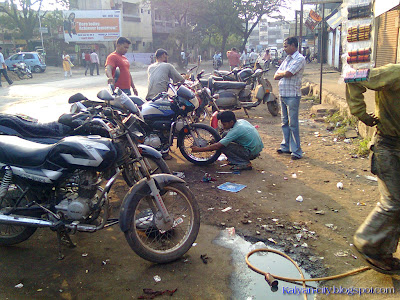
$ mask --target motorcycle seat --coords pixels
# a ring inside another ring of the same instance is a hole
[[[3,132],[3,134],[14,135],[19,136],[25,138],[35,138],[64,137],[71,132],[71,128],[58,122],[40,123],[33,121],[26,120],[22,117],[14,115],[4,114],[0,114],[0,132]]]
[[[47,156],[51,150],[56,144],[42,144],[33,142],[14,136],[0,135],[0,162],[4,164],[8,164],[14,166],[29,167],[38,166],[42,165],[45,161]]]
[[[246,84],[247,83],[242,82],[224,81],[214,81],[213,86],[213,90],[228,89],[241,89],[245,88]]]

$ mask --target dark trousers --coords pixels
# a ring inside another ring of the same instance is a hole
[[[254,159],[259,155],[252,155],[249,150],[245,148],[242,145],[232,142],[227,145],[227,147],[223,147],[221,150],[226,156],[229,162],[235,165],[247,165],[251,162],[249,161]]]
[[[99,75],[99,64],[97,63],[91,63],[90,68],[90,75],[92,75],[93,77],[94,69],[96,66],[97,75]]]
[[[85,61],[86,65],[85,72],[85,77],[87,74],[88,70],[90,70],[91,66],[91,62],[89,61]]]
[[[360,250],[368,255],[390,256],[396,251],[400,237],[400,142],[400,137],[388,137],[377,135],[375,141],[373,148],[373,155],[371,163],[371,171],[378,176],[378,186],[380,193],[380,200],[376,206],[358,229],[354,237],[354,245]]]
[[[1,75],[3,75],[6,80],[10,86],[13,82],[8,76],[7,71],[7,69],[0,69],[0,87],[1,85]]]

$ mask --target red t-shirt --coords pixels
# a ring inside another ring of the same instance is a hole
[[[240,54],[234,51],[227,51],[227,56],[229,63],[230,66],[235,66],[235,67],[239,65],[240,61]]]
[[[120,71],[120,75],[118,80],[115,85],[115,86],[120,88],[123,89],[130,89],[131,85],[131,75],[129,70],[130,66],[128,59],[124,56],[116,52],[112,52],[107,58],[106,61],[105,66],[110,65],[112,68],[112,74],[114,77],[116,67],[119,67]]]
[[[90,61],[90,54],[89,53],[85,53],[85,61],[91,62]]]

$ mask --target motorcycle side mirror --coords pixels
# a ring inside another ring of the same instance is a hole
[[[84,96],[84,95],[80,93],[77,93],[73,95],[69,98],[68,103],[71,104],[77,102],[84,101],[82,100],[87,100],[89,99]]]
[[[104,89],[105,90],[101,90],[97,95],[98,98],[105,101],[109,101],[114,100],[114,98],[110,93],[110,92]]]

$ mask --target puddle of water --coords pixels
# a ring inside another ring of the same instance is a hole
[[[293,294],[292,292],[303,288],[301,285],[279,281],[277,292],[273,292],[267,282],[265,281],[264,276],[253,271],[248,267],[245,261],[245,257],[247,253],[255,249],[262,248],[271,248],[260,242],[253,244],[236,235],[231,236],[227,231],[223,231],[220,235],[214,242],[219,245],[228,248],[232,250],[232,257],[235,270],[231,278],[231,283],[233,299],[257,300],[266,299],[303,299],[303,294]],[[252,255],[249,259],[250,263],[257,268],[282,277],[300,278],[300,274],[294,265],[290,261],[279,255],[269,252],[260,252]],[[315,288],[318,286],[316,282],[311,282],[306,284]],[[305,278],[311,278],[311,276],[302,269]],[[308,295],[308,299],[314,299],[314,295]]]

